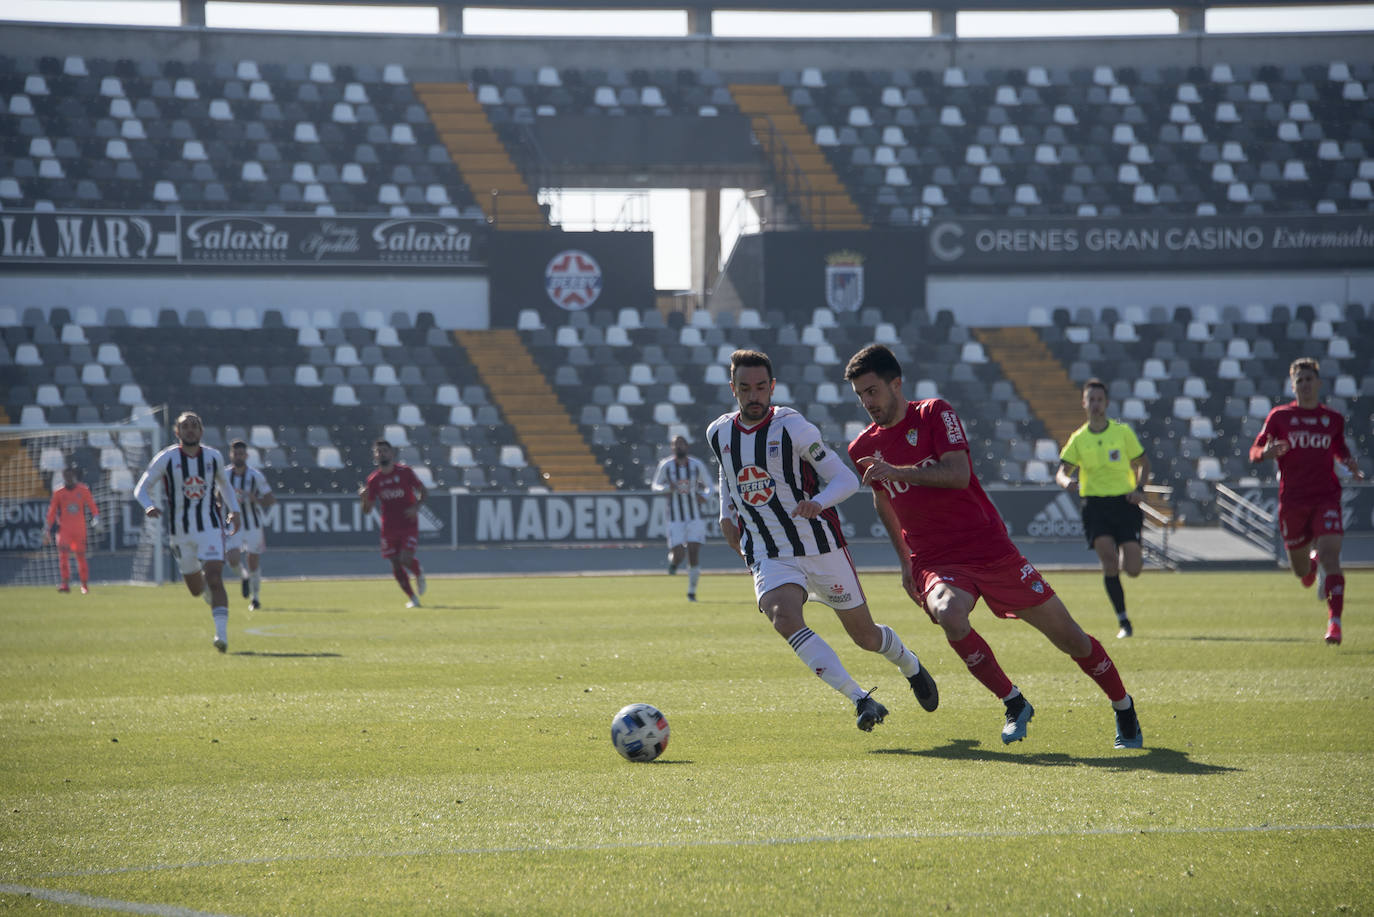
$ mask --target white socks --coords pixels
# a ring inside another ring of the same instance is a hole
[[[700,567],[688,567],[688,592],[695,594],[700,575]]]
[[[831,647],[808,627],[804,627],[786,639],[796,654],[811,670],[827,684],[854,702],[867,694],[848,673]]]
[[[261,579],[261,569],[250,571],[248,578],[250,585],[251,598],[258,601]]]
[[[212,613],[217,640],[227,642],[227,633],[228,607],[212,607]]]
[[[879,628],[883,634],[883,642],[878,652],[885,658],[896,665],[905,677],[909,678],[917,674],[920,670],[920,665],[918,657],[904,645],[900,637],[889,626],[878,624]]]

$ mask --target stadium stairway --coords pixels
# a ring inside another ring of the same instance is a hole
[[[846,187],[837,175],[781,86],[774,84],[731,84],[729,88],[743,114],[749,117],[757,140],[769,157],[773,171],[783,185],[787,197],[799,207],[802,217],[813,229],[834,230],[866,230],[870,228]],[[788,176],[797,175],[795,182]]]
[[[14,499],[46,498],[49,494],[48,488],[20,438],[0,440],[0,499]],[[9,426],[12,422],[7,412],[0,407],[0,427]]]
[[[414,83],[416,95],[424,106],[437,133],[488,219],[503,229],[548,229],[547,219],[538,204],[535,195],[512,160],[507,149],[469,86],[464,83]]]
[[[516,331],[508,328],[482,331],[458,331],[453,334],[479,373],[492,398],[524,447],[532,463],[540,469],[550,489],[556,492],[581,491],[614,491],[615,486],[592,452]]]
[[[1072,381],[1067,371],[1032,327],[1015,326],[1011,327],[984,327],[971,329],[990,359],[996,362],[1035,417],[1039,419],[1055,442],[1062,447],[1072,433],[1084,423],[1081,387]],[[1166,517],[1172,515],[1171,504],[1152,494],[1146,500]]]

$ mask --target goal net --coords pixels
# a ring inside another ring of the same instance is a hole
[[[133,497],[135,483],[160,445],[161,429],[152,417],[144,416],[122,424],[70,424],[39,427],[20,425],[0,425],[0,584],[56,586],[60,579],[55,526],[50,545],[42,544],[45,521],[52,493],[63,485],[63,469],[77,468],[99,511],[99,524],[88,528],[87,553],[91,582],[161,583],[166,571],[163,528],[158,520],[147,519]],[[77,582],[76,569],[71,570],[72,583]]]

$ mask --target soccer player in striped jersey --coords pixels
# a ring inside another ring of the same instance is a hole
[[[226,537],[227,559],[231,572],[241,579],[241,596],[250,599],[249,608],[254,611],[260,608],[261,556],[265,551],[265,531],[263,525],[263,511],[275,503],[276,499],[263,473],[247,464],[248,450],[246,442],[236,439],[230,445],[230,466],[228,470],[228,479],[238,499],[242,523],[238,531]]]
[[[202,444],[203,422],[194,412],[184,412],[176,419],[175,428],[178,444],[165,448],[155,456],[135,487],[134,495],[149,518],[166,517],[171,546],[190,595],[203,597],[211,608],[215,629],[214,647],[221,653],[227,652],[228,601],[221,573],[225,555],[224,531],[236,532],[239,524],[239,503],[226,475],[224,457],[216,450]],[[216,491],[227,512],[223,520],[214,498]]]
[[[980,595],[998,618],[1018,617],[1028,622],[1071,658],[1104,691],[1116,714],[1116,748],[1142,748],[1143,741],[1132,698],[1125,690],[1115,665],[1098,640],[1083,631],[1042,576],[1011,541],[1006,526],[972,471],[968,441],[959,417],[948,403],[938,398],[909,403],[902,395],[902,368],[890,349],[872,344],[856,353],[846,365],[845,377],[874,422],[849,445],[849,456],[863,471],[863,485],[872,487],[875,507],[899,556],[903,587],[939,626],[972,675],[1004,702],[1006,713],[1001,738],[1004,744],[1024,739],[1034,710],[998,664],[991,648],[970,624],[969,617]]]
[[[63,486],[53,493],[47,513],[42,540],[43,545],[50,543],[52,527],[55,521],[58,526],[57,544],[59,551],[60,593],[70,592],[70,557],[74,554],[82,595],[87,594],[89,573],[86,557],[87,535],[86,514],[90,513],[92,529],[99,526],[99,511],[89,489],[81,480],[81,469],[74,465],[63,469]]]
[[[687,600],[694,601],[700,573],[699,564],[699,550],[705,539],[706,523],[706,499],[711,490],[710,474],[706,464],[697,457],[689,455],[687,439],[679,435],[672,440],[672,455],[660,461],[650,487],[655,491],[669,493],[668,557],[668,573],[675,574],[685,555],[688,566]]]
[[[720,525],[725,539],[743,558],[753,573],[758,608],[811,671],[855,705],[858,729],[869,731],[887,716],[887,709],[859,686],[824,639],[805,626],[803,607],[812,592],[833,609],[855,645],[881,655],[900,669],[924,710],[933,711],[938,705],[938,690],[930,674],[891,627],[874,623],[840,528],[836,505],[859,489],[858,478],[839,455],[826,447],[817,428],[791,407],[771,405],[775,382],[770,358],[757,350],[737,350],[731,356],[731,389],[740,409],[723,415],[709,425],[706,438],[719,463]]]

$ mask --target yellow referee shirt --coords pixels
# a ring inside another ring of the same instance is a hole
[[[1118,496],[1128,494],[1136,488],[1136,477],[1131,461],[1143,454],[1144,450],[1133,430],[1127,425],[1118,421],[1108,420],[1107,428],[1100,432],[1092,432],[1086,423],[1073,433],[1061,451],[1060,460],[1078,467],[1078,487],[1081,496]]]

